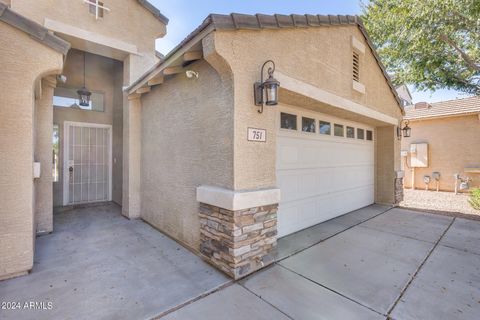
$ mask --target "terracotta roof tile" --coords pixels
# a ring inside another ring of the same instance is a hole
[[[444,101],[430,104],[432,106],[428,108],[415,109],[414,105],[405,107],[406,114],[405,119],[410,120],[417,120],[434,118],[439,117],[445,117],[462,115],[467,114],[473,114],[480,113],[480,97],[476,96],[468,98]]]

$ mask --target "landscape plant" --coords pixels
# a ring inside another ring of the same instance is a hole
[[[474,209],[479,210],[480,210],[480,188],[475,188],[471,193],[471,195],[469,201],[470,204]]]

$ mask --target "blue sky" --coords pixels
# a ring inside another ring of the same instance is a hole
[[[309,13],[314,14],[360,14],[361,9],[360,0],[274,0],[267,1],[263,0],[153,0],[149,1],[159,8],[162,13],[168,17],[170,21],[167,27],[167,36],[158,40],[156,44],[157,50],[165,54],[169,51],[192,31],[211,13],[219,13],[228,14],[234,12],[251,14],[260,13],[271,14],[275,13],[286,14],[290,14],[294,13],[301,14]],[[465,95],[451,90],[438,90],[435,92],[420,92],[409,86],[415,102],[423,101],[434,102],[466,97]]]

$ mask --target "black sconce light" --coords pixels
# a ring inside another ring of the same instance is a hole
[[[278,87],[280,86],[280,82],[273,77],[273,74],[275,70],[275,63],[271,60],[267,60],[263,65],[261,71],[261,82],[254,82],[254,98],[256,106],[261,106],[260,110],[258,110],[259,114],[263,112],[263,106],[264,104],[273,106],[278,104]],[[268,69],[268,73],[269,77],[263,82],[264,68],[269,63],[273,64]],[[265,101],[264,98],[264,89],[265,91]]]
[[[397,136],[399,140],[402,138],[402,133],[403,135],[403,137],[408,138],[411,134],[411,128],[408,126],[409,122],[408,120],[405,121],[405,125],[402,129],[401,126],[404,120],[402,120],[400,124],[397,128]]]
[[[90,98],[92,93],[87,89],[85,85],[86,79],[86,54],[84,51],[84,80],[83,78],[84,82],[83,87],[77,91],[77,92],[79,99],[79,105],[81,106],[88,107],[90,104]]]

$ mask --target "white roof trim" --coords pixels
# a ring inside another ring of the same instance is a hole
[[[138,55],[138,51],[137,46],[132,44],[128,43],[112,38],[101,35],[100,34],[88,31],[54,20],[45,17],[44,23],[44,27],[48,29],[57,33],[62,34],[97,44],[101,46],[112,48],[129,54],[133,54]]]
[[[218,207],[233,211],[241,210],[279,203],[280,199],[280,189],[275,188],[249,191],[238,191],[212,186],[206,186],[205,185],[197,187],[197,201],[203,203],[209,204]]]
[[[277,70],[274,75],[281,84],[281,87],[290,91],[294,92],[332,106],[370,118],[392,125],[398,125],[399,120],[395,118],[377,111],[367,106],[362,105],[324,90],[302,81],[283,74]]]

